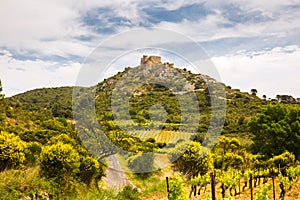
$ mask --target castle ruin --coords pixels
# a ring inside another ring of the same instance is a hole
[[[167,62],[163,63],[161,61],[161,57],[159,56],[151,56],[143,55],[142,59],[141,57],[140,65],[150,65],[154,64],[167,66],[172,67],[174,67],[174,64],[172,63]]]

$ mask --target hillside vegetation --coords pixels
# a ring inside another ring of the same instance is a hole
[[[154,77],[164,76],[174,81],[176,73],[189,82],[182,82],[183,79],[176,79],[170,88],[158,83],[146,82],[134,88],[135,83],[142,80],[142,76],[133,76],[127,84],[134,87],[133,92],[123,84],[119,85],[123,78],[138,68],[128,68],[90,88],[68,87],[35,89],[9,98],[0,97],[0,181],[0,199],[48,198],[55,199],[158,199],[167,198],[165,176],[171,176],[169,195],[169,199],[210,198],[209,186],[210,182],[210,172],[216,172],[218,198],[234,198],[239,199],[242,194],[248,195],[250,175],[255,181],[255,185],[263,189],[255,191],[255,195],[265,192],[271,200],[271,191],[266,183],[275,178],[277,194],[282,198],[292,193],[295,200],[300,198],[293,184],[297,182],[300,171],[299,163],[300,135],[300,104],[266,100],[223,84],[207,76],[166,65],[163,71],[158,71],[154,65],[145,65],[145,73]],[[134,172],[148,172],[140,174],[127,174],[138,188],[126,187],[118,193],[105,189],[102,179],[105,174],[105,159],[111,154],[118,154],[123,169]],[[213,145],[213,139],[207,135],[208,131],[216,132],[222,127],[217,144]],[[170,168],[161,169],[159,164],[167,160],[173,162]],[[188,104],[190,97],[196,102],[199,110]],[[96,153],[90,151],[94,144],[100,145]],[[91,108],[95,108],[96,122],[92,117]],[[183,104],[187,108],[186,115],[180,110]],[[84,140],[83,135],[94,136]],[[110,142],[120,148],[110,147]],[[157,182],[148,187],[147,182]],[[126,105],[125,96],[130,101]],[[85,122],[93,122],[88,127]],[[114,103],[113,98],[121,100]],[[100,124],[101,129],[93,124]],[[117,113],[112,109],[117,107]],[[181,104],[180,99],[186,103]],[[128,111],[130,118],[126,115]]]

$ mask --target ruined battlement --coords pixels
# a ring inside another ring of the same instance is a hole
[[[146,64],[162,64],[161,59],[161,57],[159,56],[151,56],[143,55],[142,59],[141,57],[141,61],[140,63],[141,65]]]
[[[162,63],[161,61],[161,57],[159,56],[151,56],[143,55],[142,59],[141,57],[140,65],[146,65],[157,64],[167,66],[174,67],[174,64],[173,63],[165,62],[167,63]]]

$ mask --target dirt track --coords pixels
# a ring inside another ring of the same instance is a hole
[[[111,155],[108,159],[109,161],[108,166],[109,166],[106,171],[106,177],[104,177],[104,180],[107,185],[108,188],[111,188],[119,190],[120,189],[127,185],[133,186],[131,185],[133,185],[130,180],[126,177],[126,175],[122,169],[118,160],[116,156],[115,155]]]

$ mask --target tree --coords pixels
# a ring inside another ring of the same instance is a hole
[[[294,165],[295,163],[295,157],[292,153],[288,152],[285,152],[281,154],[272,158],[270,158],[267,162],[269,167],[271,167],[278,168],[278,167],[282,168],[286,168]]]
[[[257,92],[258,92],[257,89],[251,89],[251,94],[255,96],[256,96]]]
[[[233,168],[238,169],[242,168],[246,161],[247,157],[245,150],[238,139],[234,138],[230,138],[223,136],[219,138],[219,140],[214,149],[214,162],[215,168],[221,169],[224,170],[228,170],[229,168]]]
[[[286,151],[288,151],[296,155],[298,160],[300,159],[300,109],[298,108],[287,105],[276,104],[267,106],[261,113],[252,118],[250,122],[249,121],[250,130],[254,135],[252,148],[255,153],[261,153],[265,155],[270,158],[276,155],[280,155]]]
[[[0,79],[0,99],[4,98],[4,94],[2,94],[2,84]]]
[[[187,175],[188,179],[198,175],[199,174],[203,175],[212,169],[213,169],[213,164],[212,160],[211,155],[205,152],[205,148],[203,148],[199,142],[182,142],[177,145],[174,149],[170,151],[169,156],[170,154],[170,161],[175,160],[174,165],[175,168],[186,175]],[[178,157],[178,155],[181,155],[177,160],[173,159]]]

